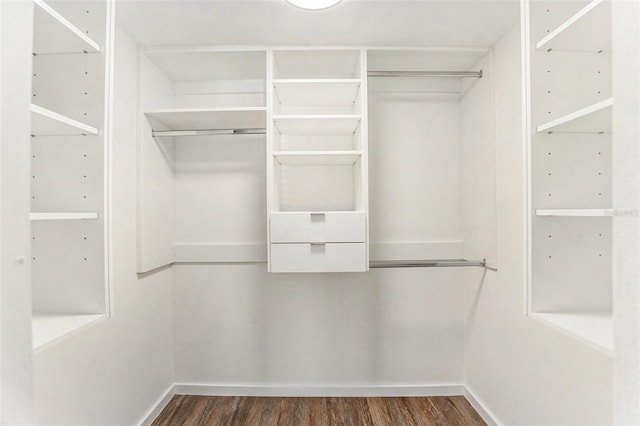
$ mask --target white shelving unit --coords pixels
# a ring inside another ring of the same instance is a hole
[[[111,38],[113,22],[113,3],[109,1],[57,3],[34,0],[33,77],[33,101],[31,105],[32,203],[30,215],[32,234],[33,349],[39,351],[109,316],[106,233],[108,149],[109,74],[111,58]]]
[[[139,112],[138,157],[140,173],[138,177],[138,272],[145,272],[176,262],[226,262],[233,258],[249,262],[266,261],[265,237],[266,231],[262,212],[264,208],[265,143],[269,111],[266,101],[267,50],[202,49],[190,47],[141,49],[140,53],[141,75],[141,102]],[[154,132],[176,132],[163,134]]]
[[[613,349],[612,326],[611,250],[612,220],[615,212],[611,207],[611,143],[613,98],[611,84],[611,42],[610,1],[594,0],[587,4],[560,2],[530,3],[530,104],[533,124],[530,133],[531,193],[530,241],[531,247],[529,291],[529,315],[610,354]]]
[[[368,270],[368,201],[368,191],[366,99],[366,56],[363,50],[278,50],[273,53],[273,79],[267,87],[272,87],[272,129],[268,132],[267,147],[267,180],[269,235],[269,272],[355,272]]]

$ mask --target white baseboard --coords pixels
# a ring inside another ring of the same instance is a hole
[[[151,425],[156,418],[162,411],[176,393],[175,390],[175,385],[171,385],[166,391],[156,402],[148,412],[144,415],[143,420],[138,424],[141,426],[147,426]]]
[[[222,396],[248,396],[317,397],[325,396],[336,397],[355,397],[412,396],[443,396],[464,395],[464,385],[410,385],[350,386],[298,386],[294,385],[286,386],[254,385],[202,384],[177,383],[174,388],[175,394]]]
[[[489,426],[499,426],[501,423],[497,421],[497,417],[495,417],[485,405],[476,397],[474,392],[470,388],[465,386],[464,389],[464,396],[470,404],[476,411],[485,422]]]

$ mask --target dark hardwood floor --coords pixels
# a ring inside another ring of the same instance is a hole
[[[388,425],[409,426],[416,425],[485,425],[485,423],[463,396],[437,397],[342,398],[328,397],[308,397],[304,398],[282,397],[236,397],[175,395],[153,423],[154,426],[167,425],[257,425],[263,426],[288,425],[294,426],[309,425],[373,425],[377,426]]]

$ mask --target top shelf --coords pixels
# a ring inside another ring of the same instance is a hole
[[[240,107],[238,108],[204,108],[182,109],[171,109],[151,111],[145,112],[145,115],[161,124],[164,128],[161,129],[154,127],[154,130],[200,130],[231,129],[264,128],[266,124],[266,107]]]
[[[42,0],[34,0],[34,29],[34,54],[84,53],[99,52],[100,46],[63,16]]]
[[[609,2],[602,0],[593,0],[583,8],[542,39],[536,45],[536,50],[578,51],[587,52],[607,52],[611,50],[611,19]]]

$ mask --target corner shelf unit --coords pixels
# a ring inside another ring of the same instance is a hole
[[[612,325],[612,217],[616,214],[611,207],[612,190],[611,147],[613,97],[611,83],[611,33],[610,0],[593,0],[587,3],[561,2],[530,2],[526,13],[530,15],[529,36],[530,92],[529,108],[531,112],[529,134],[530,191],[529,242],[530,247],[529,270],[529,316],[608,354],[613,350]]]
[[[109,316],[108,284],[107,191],[109,129],[110,79],[114,5],[111,0],[87,2],[46,2],[42,0],[34,0],[32,93],[31,116],[31,232],[32,240],[31,253],[33,350],[39,351]]]

